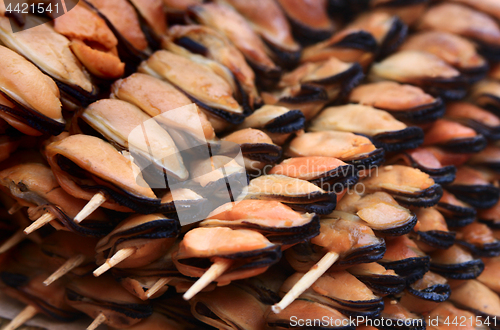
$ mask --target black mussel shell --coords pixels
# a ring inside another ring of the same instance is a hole
[[[386,245],[384,239],[379,239],[379,242],[380,243],[356,249],[347,254],[342,256],[337,263],[339,265],[350,265],[362,263],[379,262],[382,258],[386,250]]]
[[[281,158],[282,154],[282,148],[278,145],[262,143],[245,143],[240,145],[242,153],[246,158],[257,161],[262,162],[266,164],[274,164],[278,162]]]
[[[437,208],[444,217],[448,226],[451,227],[463,227],[473,222],[474,222],[477,213],[475,209],[471,207],[464,207],[446,203],[440,202],[437,204]]]
[[[399,236],[404,235],[410,232],[414,228],[417,223],[418,220],[416,215],[412,212],[410,218],[404,223],[396,227],[384,229],[382,230],[374,230],[375,233],[381,236]]]
[[[351,64],[350,68],[336,75],[322,79],[308,82],[313,84],[324,85],[327,89],[333,85],[339,85],[341,91],[339,96],[343,96],[347,94],[363,80],[365,76],[363,72],[363,69],[359,63],[356,63],[352,65]]]
[[[357,170],[361,170],[372,169],[382,164],[385,160],[385,150],[382,148],[378,148],[373,151],[367,154],[365,154],[357,158],[351,159],[344,162],[354,165]]]
[[[444,103],[440,97],[436,97],[436,101],[433,103],[420,106],[408,109],[405,111],[392,111],[383,109],[393,115],[397,119],[406,122],[410,122],[416,124],[422,124],[432,122],[444,116],[445,111],[445,107]]]
[[[471,84],[472,84],[484,79],[488,73],[489,69],[489,67],[488,63],[486,63],[482,66],[473,68],[469,68],[467,69],[461,68],[460,71],[463,77]]]
[[[349,164],[349,165],[340,166],[332,170],[325,173],[321,177],[308,181],[314,184],[327,191],[332,191],[336,193],[339,193],[345,189],[354,186],[358,182],[359,178],[358,173],[353,165]]]
[[[434,263],[431,259],[430,268],[431,271],[449,279],[455,279],[464,280],[473,279],[477,277],[481,274],[484,269],[484,262],[480,259],[473,259],[473,260],[461,263],[455,264],[442,264]]]
[[[485,209],[492,207],[497,203],[500,197],[500,189],[492,185],[468,185],[450,184],[445,188],[452,193],[459,199],[468,204],[476,208]]]
[[[491,243],[486,243],[480,246],[461,240],[457,240],[457,244],[458,244],[464,247],[470,251],[473,255],[481,257],[490,258],[495,257],[500,255],[500,241],[496,241]]]
[[[424,134],[421,128],[412,126],[398,131],[386,132],[375,135],[371,139],[377,148],[384,148],[388,152],[397,152],[403,150],[410,149],[414,149],[423,143],[424,138]]]
[[[208,112],[212,115],[226,121],[231,124],[236,125],[240,124],[244,121],[245,115],[246,114],[242,114],[230,113],[226,111],[209,106],[190,95],[186,93],[184,93],[192,102],[197,104],[200,107]]]
[[[500,139],[500,126],[493,126],[495,127],[488,126],[480,122],[470,119],[465,121],[465,124],[473,129],[479,134],[483,135],[485,137],[490,140],[494,140],[495,141]]]
[[[290,202],[284,202],[294,210],[303,212],[314,213],[321,215],[325,215],[329,214],[335,210],[336,204],[336,194],[328,194],[331,196],[328,201],[319,201],[307,204],[298,204]]]
[[[364,283],[366,285],[373,291],[378,294],[385,295],[394,295],[399,293],[403,291],[406,286],[406,282],[404,278],[399,276],[391,275],[380,275],[374,274],[372,275],[355,275],[357,279]]]
[[[415,235],[415,239],[424,243],[432,247],[440,249],[446,249],[452,246],[455,242],[455,236],[456,236],[455,232],[451,232],[435,230],[429,231],[417,231]]]
[[[411,206],[420,207],[429,207],[434,205],[438,203],[442,196],[443,192],[442,188],[439,184],[435,184],[421,191],[417,194],[413,194],[397,193],[392,192],[391,194],[395,200],[403,206],[407,207]]]
[[[305,124],[306,120],[303,114],[300,110],[291,110],[286,113],[276,118],[272,121],[264,126],[264,129],[271,133],[276,133],[281,134],[292,133],[303,129]]]
[[[270,49],[273,54],[277,64],[281,67],[286,68],[291,68],[295,67],[299,63],[301,55],[301,49],[296,51],[292,51],[286,50],[272,42],[263,37],[262,39],[267,47]]]
[[[467,93],[468,84],[465,78],[461,76],[453,78],[447,79],[422,79],[420,87],[430,94],[441,97],[447,100],[458,100],[464,98]]]
[[[371,34],[365,31],[357,31],[359,32],[351,33],[347,34],[343,39],[333,45],[333,47],[342,47],[363,50],[367,52],[374,53],[377,51],[378,47],[377,41],[375,39]]]
[[[416,289],[411,285],[407,287],[407,291],[411,294],[421,299],[436,302],[441,302],[446,301],[449,297],[451,293],[451,287],[447,284],[436,284],[421,290]]]
[[[487,146],[487,142],[486,138],[482,135],[476,135],[478,136],[467,138],[460,138],[454,139],[445,143],[437,144],[447,151],[455,153],[477,153],[483,150]]]
[[[390,29],[386,35],[379,48],[379,51],[376,59],[380,59],[385,57],[397,49],[402,43],[405,39],[408,33],[408,26],[401,21],[398,17],[396,17]]]
[[[378,262],[387,269],[392,269],[399,275],[406,279],[406,285],[413,283],[419,279],[421,279],[424,275],[429,269],[430,265],[430,256],[425,256],[423,257],[417,257],[394,261],[384,261],[382,260]]]
[[[411,167],[416,168],[429,175],[433,179],[435,183],[440,185],[450,183],[455,180],[456,172],[456,167],[453,165],[445,166],[438,168],[429,168],[420,164],[416,161],[414,159],[409,153],[404,153],[404,157],[406,157],[409,162]]]

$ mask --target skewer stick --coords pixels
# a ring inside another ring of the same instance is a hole
[[[273,312],[277,314],[279,313],[288,306],[298,297],[305,291],[320,277],[338,260],[339,254],[334,252],[328,252],[323,256],[321,260],[310,269],[287,293],[280,302],[272,306]]]
[[[36,308],[30,305],[28,305],[6,326],[1,330],[14,330],[16,329],[28,321],[35,316],[38,312]]]
[[[232,265],[233,261],[228,259],[223,259],[221,258],[216,260],[208,270],[188,289],[183,296],[184,300],[189,300],[211,283],[211,282],[219,277]]]
[[[0,254],[5,252],[19,243],[26,238],[26,236],[23,231],[24,230],[20,229],[17,231],[8,239],[0,246]]]
[[[81,222],[91,214],[107,200],[107,198],[103,192],[98,192],[98,193],[94,195],[91,199],[78,214],[74,217],[74,222],[79,223]]]
[[[14,203],[8,211],[8,214],[12,215],[13,214],[17,212],[23,207],[20,203],[16,202],[17,203]]]
[[[147,290],[145,294],[148,299],[150,298],[162,288],[171,281],[171,278],[161,278],[149,289]]]
[[[79,254],[81,255],[76,255],[67,260],[65,263],[52,274],[43,282],[46,287],[69,272],[73,269],[81,265],[85,260],[85,255]]]
[[[104,264],[103,264],[93,272],[93,276],[97,277],[101,275],[118,264],[132,255],[136,252],[136,248],[132,247],[128,247],[130,248],[125,248],[118,251],[110,258],[108,258]]]
[[[29,226],[24,229],[24,234],[28,235],[29,234],[37,230],[46,224],[56,219],[54,215],[49,212],[45,213],[41,217],[36,220]]]
[[[87,328],[87,330],[93,330],[100,326],[103,323],[107,320],[106,316],[102,313],[101,312]]]

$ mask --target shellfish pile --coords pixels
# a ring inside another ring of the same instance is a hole
[[[4,330],[14,330],[38,314],[67,323],[86,315],[93,319],[88,330],[105,323],[110,329],[376,329],[440,329],[462,326],[472,329],[500,329],[500,116],[500,2],[493,0],[212,0],[82,0],[64,15],[15,12],[8,1],[0,1],[0,203],[0,291],[27,306]],[[58,1],[26,1],[46,9]]]

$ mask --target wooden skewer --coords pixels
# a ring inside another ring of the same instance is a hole
[[[335,263],[338,260],[339,254],[335,252],[328,252],[323,256],[321,260],[310,269],[287,293],[280,302],[272,306],[273,312],[277,314],[279,313],[288,306],[298,297],[305,291]]]
[[[8,239],[0,246],[0,254],[5,252],[19,243],[25,239],[26,237],[22,229],[20,229],[17,231]]]
[[[150,298],[162,288],[171,281],[172,278],[161,278],[149,289],[147,290],[145,294],[148,299]]]
[[[29,234],[37,230],[46,224],[56,219],[57,219],[54,215],[49,212],[45,213],[41,217],[36,220],[29,226],[24,229],[24,234],[28,235]]]
[[[224,259],[220,258],[221,259],[216,260],[208,270],[188,289],[183,296],[184,300],[189,300],[211,283],[211,282],[219,277],[232,265],[233,261],[228,259]]]
[[[76,255],[67,260],[67,261],[43,282],[46,287],[69,272],[73,269],[81,265],[85,260],[85,255],[79,254],[81,255]]]
[[[14,330],[21,326],[22,325],[35,316],[38,312],[36,308],[30,305],[28,305],[12,320],[11,320],[9,324],[2,329],[3,330]]]
[[[93,276],[97,277],[101,275],[118,264],[132,255],[136,252],[136,248],[132,247],[128,247],[130,248],[125,248],[118,251],[110,258],[108,258],[104,264],[103,264],[93,272]]]
[[[103,192],[98,192],[98,193],[94,195],[91,199],[78,214],[74,217],[74,222],[79,223],[81,222],[91,214],[104,203],[107,199],[107,198]]]
[[[17,212],[23,207],[20,203],[16,202],[17,203],[14,203],[8,211],[9,214],[11,215]]]
[[[100,326],[102,324],[107,320],[106,316],[101,312],[87,328],[87,330],[93,330]]]

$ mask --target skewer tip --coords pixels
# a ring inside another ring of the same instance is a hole
[[[28,305],[13,319],[1,330],[14,330],[16,329],[28,321],[35,316],[38,312],[36,308],[30,305]]]
[[[87,330],[94,330],[102,324],[107,320],[105,315],[102,313],[101,312],[87,328]]]
[[[79,223],[83,221],[98,208],[107,200],[106,196],[101,192],[99,192],[93,196],[90,200],[76,216],[75,215],[74,221],[75,223]]]
[[[128,247],[130,248],[125,248],[118,251],[110,258],[106,260],[106,262],[96,269],[93,273],[94,277],[98,277],[121,262],[129,257],[136,252],[136,248],[132,247]]]
[[[24,229],[24,234],[28,235],[37,230],[46,224],[56,219],[56,217],[50,213],[48,212],[44,214],[41,217],[36,220],[29,226]]]

